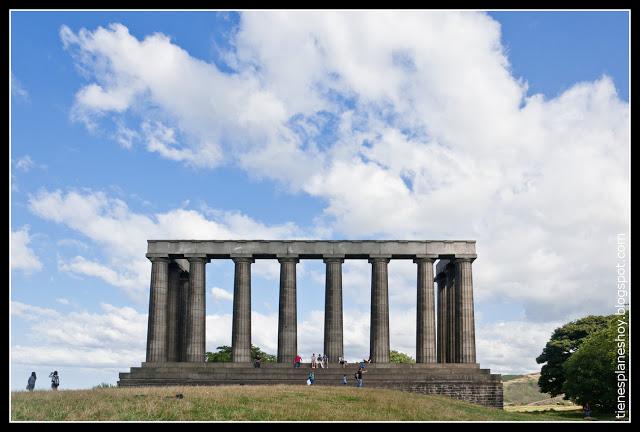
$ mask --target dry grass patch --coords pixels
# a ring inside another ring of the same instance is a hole
[[[12,392],[11,420],[90,420],[205,421],[401,421],[460,420],[558,420],[557,415],[549,416],[543,413],[533,414],[487,408],[441,396],[428,396],[386,389],[322,386],[295,386],[277,385],[269,386],[157,387],[123,388],[108,388],[88,390]],[[175,398],[178,393],[184,395],[182,399]]]

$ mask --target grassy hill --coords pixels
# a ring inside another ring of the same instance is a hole
[[[538,380],[541,373],[534,373],[525,375],[507,375],[503,376],[504,406],[513,405],[546,406],[551,405],[572,406],[573,404],[569,401],[563,400],[562,395],[551,398],[550,394],[540,392],[538,385]]]
[[[263,421],[350,421],[509,420],[581,420],[581,414],[556,412],[519,413],[487,408],[441,396],[427,396],[392,390],[368,388],[316,386],[293,386],[278,385],[272,386],[171,387],[153,388],[110,388],[86,390],[11,392],[11,420],[57,420],[62,421],[85,420],[149,420],[168,421],[172,420]],[[176,394],[182,394],[184,398],[176,398]]]

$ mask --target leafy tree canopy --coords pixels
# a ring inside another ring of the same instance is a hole
[[[232,347],[224,345],[225,346],[219,346],[215,349],[219,350],[215,353],[211,352],[206,352],[207,362],[232,362]],[[263,352],[259,347],[252,345],[251,348],[251,358],[253,362],[259,354],[262,363],[275,363],[277,360],[276,356],[274,355]]]
[[[605,328],[611,318],[606,316],[587,316],[587,317],[571,322],[555,330],[543,350],[541,355],[536,358],[538,364],[547,363],[542,366],[540,378],[538,382],[541,392],[551,394],[551,396],[556,396],[563,393],[563,385],[565,381],[565,374],[563,365],[573,353],[577,351],[583,341],[587,336]]]
[[[390,353],[390,362],[393,363],[404,363],[409,364],[416,363],[416,362],[413,358],[408,355],[404,353],[393,350]]]
[[[567,360],[564,365],[564,372],[566,379],[562,387],[566,397],[579,405],[589,404],[592,409],[609,413],[616,410],[618,391],[619,387],[616,373],[622,367],[628,378],[628,371],[629,339],[628,324],[619,324],[619,320],[629,324],[628,311],[625,317],[613,315],[604,329],[594,332],[583,341],[578,351]],[[629,388],[625,389],[627,408],[628,402]],[[618,327],[626,328],[625,332],[619,333]],[[623,364],[619,367],[618,356]],[[623,383],[625,387],[629,383]]]

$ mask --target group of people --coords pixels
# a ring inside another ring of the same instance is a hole
[[[314,352],[311,358],[311,368],[315,369],[319,364],[321,368],[327,368],[328,366],[328,360],[329,360],[327,355],[318,354],[317,357],[315,353]]]
[[[320,354],[317,357],[314,352],[311,359],[310,369],[306,380],[307,385],[313,385],[315,382],[315,374],[314,369],[316,369],[318,364],[323,368],[328,367],[328,356]],[[367,360],[363,359],[359,364],[358,368],[354,375],[356,387],[364,387],[364,382],[363,375],[367,372],[366,367],[372,361],[371,357]],[[295,356],[294,363],[294,367],[299,369],[302,359],[299,354]],[[341,381],[341,385],[348,385],[347,375],[344,373]],[[343,356],[339,357],[339,362],[344,369],[347,363]]]
[[[51,378],[51,386],[52,390],[57,390],[59,386],[59,376],[57,371],[54,371],[49,374],[49,378]],[[34,391],[35,385],[37,378],[36,372],[32,372],[29,378],[28,377],[28,382],[26,388],[29,391]]]

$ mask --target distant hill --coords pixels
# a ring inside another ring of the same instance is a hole
[[[538,380],[540,376],[540,372],[522,375],[503,375],[503,383],[504,405],[530,405],[534,406],[543,405],[572,405],[572,403],[563,399],[563,394],[552,398],[550,394],[540,392],[538,385]]]

